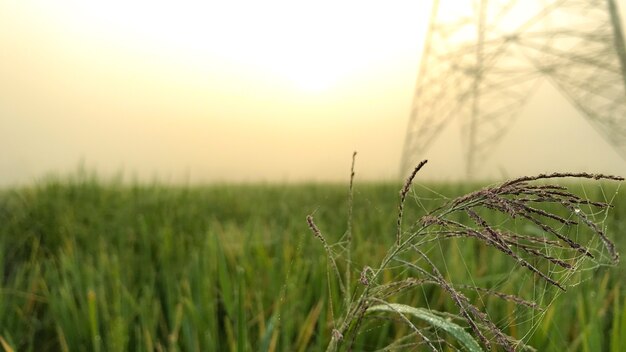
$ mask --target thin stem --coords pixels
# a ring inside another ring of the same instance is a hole
[[[355,161],[357,153],[355,150],[352,155],[352,160],[350,178],[348,200],[348,216],[346,236],[346,255],[347,257],[345,274],[346,282],[345,302],[345,306],[348,307],[350,303],[351,297],[351,264],[352,238],[353,216],[353,188],[355,172]]]

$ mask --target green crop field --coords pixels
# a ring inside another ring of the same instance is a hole
[[[349,220],[349,193],[347,184],[166,186],[157,184],[130,185],[83,175],[65,179],[44,181],[33,187],[2,190],[0,199],[0,351],[324,351],[348,302],[338,285],[321,242],[311,233],[305,217],[311,213],[337,259],[338,270],[343,274],[349,262],[349,291],[358,293],[364,287],[359,278],[365,266],[376,267],[396,240],[399,184],[355,184],[352,210],[351,253],[334,244],[345,236]],[[451,238],[432,245],[428,253],[447,279],[455,283],[471,283],[525,296],[543,305],[541,309],[525,310],[510,301],[483,300],[492,320],[504,332],[542,351],[622,351],[626,343],[626,267],[622,262],[616,266],[595,265],[577,275],[562,294],[513,261],[467,238]],[[617,183],[602,182],[599,186],[587,181],[572,184],[574,191],[592,199],[612,201],[613,207],[601,224],[620,252],[626,252],[626,193],[616,194]],[[478,187],[469,185],[418,184],[414,185],[407,199],[403,223],[409,227],[429,209]],[[410,332],[402,320],[381,313],[365,322],[353,341],[355,351],[376,351]],[[454,303],[433,287],[419,286],[395,296],[390,300],[443,312],[460,313]],[[416,275],[405,269],[393,267],[377,279],[382,283]],[[422,350],[423,345],[397,344],[395,350]],[[458,347],[457,343],[438,345],[449,351]],[[415,326],[434,329],[423,322],[415,322]],[[457,321],[467,332],[472,333],[463,321]]]

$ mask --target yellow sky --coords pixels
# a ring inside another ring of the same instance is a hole
[[[30,182],[48,172],[69,173],[81,162],[105,175],[118,172],[148,180],[154,177],[168,181],[256,181],[343,180],[348,172],[351,150],[359,150],[358,175],[365,179],[390,179],[396,176],[429,9],[427,1],[171,1],[24,1],[0,1],[0,151],[0,185]],[[626,165],[559,95],[546,86],[516,123],[517,131],[506,138],[500,148],[482,168],[483,177],[566,169],[626,173]],[[428,152],[431,160],[426,178],[459,179],[463,168],[457,128],[453,125]],[[588,139],[585,145],[567,138],[562,144],[567,153],[552,148],[549,140],[556,133]],[[548,124],[539,116],[553,116]]]

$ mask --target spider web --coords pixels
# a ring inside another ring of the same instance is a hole
[[[400,191],[396,236],[378,267],[368,257],[355,258],[351,254],[354,162],[355,152],[351,175],[347,230],[337,243],[329,244],[309,214],[307,221],[314,236],[322,242],[328,258],[327,272],[330,316],[333,329],[329,350],[334,352],[346,337],[350,348],[359,337],[359,350],[375,350],[382,345],[385,351],[429,348],[433,351],[448,349],[478,349],[478,342],[489,351],[495,345],[509,351],[526,349],[531,351],[534,335],[549,334],[551,344],[567,345],[568,340],[553,330],[555,312],[559,307],[558,298],[569,289],[574,289],[591,280],[601,267],[616,264],[619,257],[614,245],[607,235],[609,212],[617,200],[620,184],[609,181],[623,181],[623,177],[583,173],[556,173],[522,177],[483,188],[456,198],[450,195],[464,194],[468,186],[438,189],[411,182],[426,161],[419,163]],[[387,212],[375,202],[366,199],[370,210],[381,214]],[[342,300],[333,305],[333,287],[339,287]],[[351,271],[363,267],[358,280],[354,280]],[[476,340],[467,340],[470,331]]]
[[[498,251],[473,238],[451,236],[446,238],[440,233],[429,233],[416,241],[415,245],[425,253],[454,288],[463,294],[506,334],[519,341],[518,346],[528,343],[541,328],[547,314],[554,314],[554,305],[565,292],[521,265],[509,255]],[[571,212],[562,212],[565,219],[576,223],[562,224],[553,219],[543,218],[544,222],[552,226],[561,234],[588,249],[591,256],[566,245],[552,234],[526,219],[498,214],[489,209],[481,209],[481,216],[489,221],[492,228],[500,233],[509,233],[536,238],[537,242],[529,244],[528,250],[541,253],[544,257],[534,257],[521,250],[514,251],[516,255],[533,265],[567,289],[574,289],[590,279],[601,267],[612,264],[611,257],[600,238],[581,220],[584,216],[606,233],[609,207],[599,209],[591,204],[581,204]],[[441,312],[442,316],[462,324],[462,319],[457,315],[443,312],[459,312],[449,299],[441,298],[446,295],[445,290],[429,288],[426,284],[418,288],[421,298],[412,302],[421,303],[429,310]],[[424,185],[414,185],[410,197],[416,213],[429,215],[433,210],[433,204],[451,200],[439,192]],[[600,183],[591,185],[583,182],[568,188],[576,189],[585,202],[601,201],[613,205],[618,194],[619,186],[614,187]],[[409,262],[429,270],[428,265],[424,266],[422,259],[407,251],[405,262],[389,269],[398,271],[397,280],[410,273],[405,264]],[[450,336],[431,326],[426,328],[434,338],[436,349],[450,348]],[[560,343],[566,345],[565,337],[557,335],[553,325],[550,329],[552,337],[561,339]],[[558,212],[557,205],[549,204],[538,209]],[[571,266],[566,268],[546,258],[555,258]],[[412,345],[407,342],[395,346],[402,350]],[[459,222],[468,221],[460,216]]]

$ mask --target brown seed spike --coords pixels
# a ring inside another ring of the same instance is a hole
[[[417,165],[405,182],[403,187],[400,192],[400,201],[398,209],[397,229],[396,240],[396,244],[400,246],[401,240],[402,224],[402,220],[404,208],[404,203],[407,195],[410,189],[410,187],[417,173],[429,160],[423,160]]]
[[[326,246],[326,241],[321,232],[317,226],[314,222],[313,218],[311,215],[307,215],[306,219],[309,227],[313,233],[313,235],[317,238]]]

